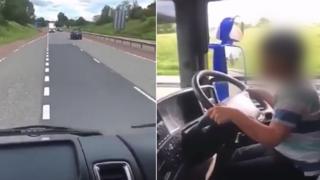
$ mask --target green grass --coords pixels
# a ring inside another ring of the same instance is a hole
[[[157,34],[157,75],[178,75],[179,71],[177,49],[177,42],[175,33],[169,33],[165,34]],[[320,26],[309,26],[301,29],[301,33],[306,43],[307,47],[307,54],[305,66],[307,73],[314,75],[320,75]],[[259,42],[265,31],[265,29],[256,27],[251,28],[247,29],[246,28],[244,36],[240,43],[237,44],[242,47],[246,56],[247,70],[249,74],[254,74],[259,71],[258,67],[258,49],[257,49]],[[228,64],[229,68],[231,67],[235,69],[243,69],[243,61],[238,61],[232,66]],[[213,52],[210,50],[208,54],[209,66],[212,67],[212,58]],[[211,38],[209,42],[215,42],[215,39]]]
[[[33,37],[37,34],[37,30],[30,25],[24,26],[21,25],[17,23],[8,21],[8,23],[4,25],[0,24],[0,45],[5,44],[19,40],[23,39],[27,39]]]
[[[157,37],[157,74],[160,75],[174,75],[178,74],[178,60],[176,33],[171,33],[169,34],[158,34]]]
[[[82,26],[82,30],[94,33],[109,35],[114,35],[128,37],[141,39],[150,40],[155,40],[155,17],[149,17],[144,20],[145,21],[139,20],[128,20],[125,29],[119,32],[114,31],[112,23],[105,24],[101,25],[89,24],[83,27]]]

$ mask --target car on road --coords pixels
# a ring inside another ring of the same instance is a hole
[[[52,22],[50,22],[48,26],[49,28],[49,33],[54,33],[56,29],[56,27],[54,23]]]
[[[82,33],[80,29],[73,29],[70,34],[70,39],[73,40],[81,40],[82,38]]]
[[[58,33],[59,32],[63,32],[63,29],[59,27],[60,28],[57,28]]]
[[[55,29],[51,29],[50,27],[49,32],[50,33],[54,33],[55,31]]]

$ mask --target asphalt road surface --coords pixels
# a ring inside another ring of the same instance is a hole
[[[155,123],[155,103],[154,78],[155,62],[147,59],[130,54],[90,40],[70,40],[67,32],[55,32],[32,41],[15,50],[0,62],[0,127],[4,128],[28,125],[41,124],[71,127],[75,128],[96,129],[106,134],[125,133],[133,133],[144,131],[154,130],[154,128],[131,128],[137,126]]]

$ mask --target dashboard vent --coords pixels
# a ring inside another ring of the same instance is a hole
[[[105,162],[99,163],[94,164],[94,172],[97,178],[97,180],[133,180],[132,172],[130,166],[127,162],[121,161],[113,161],[109,162]]]

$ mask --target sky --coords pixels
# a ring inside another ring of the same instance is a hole
[[[208,9],[209,27],[216,27],[224,17],[231,17],[239,15],[242,21],[246,23],[255,24],[258,22],[261,17],[265,17],[272,21],[275,24],[287,24],[291,25],[295,24],[302,25],[313,23],[320,23],[320,9],[319,11],[320,4],[320,0],[225,0],[223,1],[209,2]],[[162,13],[169,15],[174,16],[174,10],[173,3],[169,1],[160,1],[157,6],[157,10]]]
[[[34,5],[36,17],[43,17],[48,20],[55,20],[57,19],[57,15],[59,12],[63,12],[69,18],[77,18],[81,16],[85,18],[87,20],[92,20],[93,16],[96,15],[100,14],[102,9],[104,5],[108,5],[112,7],[115,7],[123,1],[121,0],[30,0]],[[143,7],[146,7],[153,2],[155,1],[153,0],[138,0],[138,4]]]

